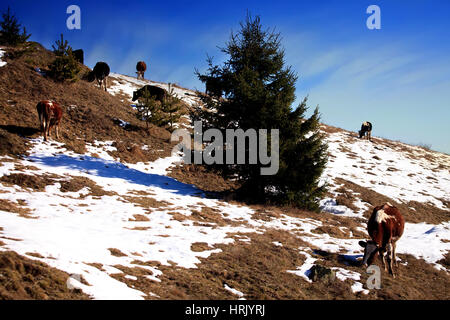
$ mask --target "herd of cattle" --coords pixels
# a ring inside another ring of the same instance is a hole
[[[371,240],[367,241],[360,241],[359,243],[364,249],[364,254],[361,265],[371,265],[378,254],[381,260],[382,266],[394,277],[393,265],[397,266],[396,255],[396,242],[402,236],[404,228],[404,219],[398,209],[389,203],[375,207],[368,221],[367,230]],[[54,101],[44,100],[38,103],[36,107],[39,116],[40,128],[43,133],[44,141],[49,137],[52,129],[55,128],[56,138],[59,138],[59,127],[63,114],[61,106]],[[110,72],[109,66],[104,62],[98,62],[88,76],[88,81],[92,81],[96,80],[101,89],[107,90],[106,79]],[[139,99],[146,90],[152,95],[161,101],[166,93],[164,89],[156,86],[146,85],[133,93],[133,101]],[[371,139],[372,124],[364,121],[359,132],[359,138],[363,138]],[[146,68],[146,64],[141,61],[136,64],[137,77],[143,79]]]

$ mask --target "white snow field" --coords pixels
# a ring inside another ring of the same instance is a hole
[[[282,229],[296,235],[312,247],[298,247],[298,254],[306,256],[306,261],[295,270],[286,270],[309,282],[308,274],[316,259],[311,254],[317,249],[346,255],[351,259],[360,259],[362,252],[357,238],[339,239],[326,234],[319,234],[311,231],[323,224],[321,221],[284,215],[271,217],[270,221],[258,220],[252,208],[205,197],[204,193],[193,186],[179,182],[167,175],[167,169],[182,160],[179,154],[150,163],[124,164],[106,153],[114,149],[111,141],[99,141],[87,146],[87,154],[77,154],[64,148],[62,144],[54,141],[44,142],[40,139],[29,140],[32,146],[29,155],[20,160],[4,157],[0,158],[0,177],[16,173],[42,176],[52,174],[58,182],[47,186],[44,193],[0,183],[0,199],[20,204],[32,211],[26,217],[10,212],[0,211],[0,240],[4,243],[0,250],[11,250],[74,275],[69,279],[70,285],[78,287],[95,299],[142,299],[146,297],[157,297],[155,293],[140,291],[110,276],[125,273],[116,266],[136,267],[133,261],[158,261],[167,267],[172,263],[185,268],[196,268],[204,258],[221,251],[215,245],[237,243],[231,234],[262,233],[270,229]],[[350,143],[345,132],[326,134],[330,150],[334,155],[323,175],[322,180],[329,183],[333,192],[339,187],[333,180],[339,176],[399,201],[427,202],[448,211],[443,201],[450,201],[450,156],[432,152],[436,161],[411,159],[401,150],[361,140]],[[397,246],[398,253],[410,254],[448,272],[439,262],[450,249],[450,221],[435,225],[424,223],[415,224],[407,223],[404,234]],[[216,209],[226,219],[233,221],[232,225],[220,226],[213,223],[200,225],[189,219],[180,221],[174,219],[174,213],[189,216],[196,210],[201,211],[204,207]],[[93,181],[110,195],[92,196],[88,187],[75,192],[62,192],[60,183],[73,177],[84,177]],[[340,216],[361,218],[370,205],[360,200],[357,204],[358,213],[338,204],[330,197],[321,201],[323,211]],[[114,80],[110,93],[131,96],[134,90],[149,82],[113,73]],[[367,293],[360,281],[362,273],[343,268],[335,268],[338,280],[351,279],[353,292]],[[159,282],[162,271],[155,267],[138,265],[148,271],[147,279]],[[146,208],[128,199],[137,196],[159,202],[157,206]],[[196,99],[185,94],[194,92],[177,88],[177,94],[188,103],[195,104]],[[200,252],[191,250],[192,243],[207,243],[212,249]],[[241,292],[224,283],[224,287],[237,298],[245,298],[247,292]],[[422,153],[422,149],[406,146],[413,152]],[[82,276],[90,285],[80,283],[77,276]],[[111,249],[119,250],[123,255],[113,255]],[[361,223],[361,231],[365,232],[365,224]],[[123,274],[128,279],[134,279],[132,275]],[[102,264],[101,270],[92,265]],[[275,242],[276,246],[283,246],[282,242]],[[367,175],[368,167],[373,174]],[[142,215],[147,219],[136,219]],[[26,253],[40,254],[31,256]],[[396,170],[387,170],[393,166]]]

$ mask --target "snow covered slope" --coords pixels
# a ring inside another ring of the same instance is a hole
[[[21,160],[4,156],[0,161],[0,250],[12,250],[72,274],[69,285],[80,288],[95,299],[130,299],[159,298],[151,289],[145,290],[131,283],[146,280],[159,283],[165,267],[198,268],[204,259],[221,252],[220,244],[239,246],[251,241],[245,234],[263,234],[273,230],[287,231],[308,244],[295,248],[306,260],[294,270],[283,270],[288,273],[296,274],[301,281],[309,282],[309,270],[318,259],[315,253],[322,251],[339,254],[353,262],[361,257],[362,250],[357,243],[365,233],[366,217],[364,213],[374,206],[362,195],[354,192],[353,206],[348,207],[336,202],[343,179],[408,205],[413,201],[438,208],[448,215],[450,198],[450,156],[380,139],[375,143],[356,139],[350,132],[340,131],[326,134],[330,152],[330,161],[322,179],[330,185],[331,192],[322,202],[323,215],[333,221],[346,218],[355,223],[355,228],[333,225],[343,236],[316,231],[329,226],[327,220],[288,214],[267,214],[263,218],[256,208],[206,197],[203,191],[168,177],[168,170],[182,159],[178,154],[149,163],[124,164],[107,153],[115,149],[110,141],[98,141],[87,146],[86,154],[77,154],[64,148],[63,144],[56,142],[43,142],[41,138],[30,140],[32,147],[30,154]],[[450,271],[439,262],[450,250],[450,218],[437,222],[407,223],[404,235],[397,245],[399,254],[408,254],[421,259],[441,270]],[[167,88],[165,84],[139,80],[113,73],[110,93],[130,99],[134,90],[148,83]],[[333,268],[339,281],[351,281],[353,292],[364,295],[369,293],[363,285],[362,277],[365,271],[355,271],[344,263]],[[176,94],[190,105],[197,103],[190,90],[175,88]],[[245,298],[247,293],[223,283],[222,288],[237,298]],[[203,243],[208,249],[194,250],[194,244]],[[139,267],[139,277],[129,271]],[[285,243],[278,241],[274,245],[282,247]]]
[[[7,63],[4,61],[2,61],[2,58],[5,53],[6,52],[0,49],[0,67],[2,67],[6,65]]]
[[[141,88],[146,85],[152,85],[157,86],[169,91],[169,84],[147,80],[137,79],[137,78],[119,74],[115,73],[111,73],[109,78],[111,83],[109,90],[112,94],[117,95],[123,95],[127,98],[130,103],[132,103],[133,92]],[[182,88],[178,86],[172,84],[170,88],[178,98],[182,99],[185,102],[190,106],[191,106],[199,102],[199,100],[196,96],[196,92],[192,90]]]

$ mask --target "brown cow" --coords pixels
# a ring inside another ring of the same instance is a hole
[[[147,68],[145,62],[141,61],[139,61],[136,66],[137,74],[137,79],[141,78],[144,79],[144,74]]]
[[[38,103],[36,107],[38,113],[40,124],[40,128],[44,135],[44,141],[47,141],[47,136],[50,136],[50,132],[53,127],[55,127],[56,134],[56,138],[59,139],[59,127],[62,116],[62,109],[59,104],[53,101],[49,100],[43,100]]]
[[[393,263],[398,266],[396,259],[396,242],[403,234],[405,221],[399,210],[389,203],[375,207],[371,216],[368,222],[368,232],[372,240],[359,242],[360,245],[365,248],[364,252],[363,265],[371,265],[375,259],[377,254],[380,254],[382,265],[387,272],[389,267],[389,272],[395,279],[395,275],[393,271]],[[388,264],[386,267],[385,258],[385,253],[387,253],[387,260]]]

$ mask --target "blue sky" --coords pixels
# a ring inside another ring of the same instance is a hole
[[[259,15],[265,27],[272,28],[281,33],[286,54],[286,61],[298,74],[297,101],[308,95],[311,109],[319,104],[323,122],[350,130],[357,130],[362,122],[368,120],[374,124],[374,135],[415,144],[420,143],[432,145],[433,149],[450,154],[450,0],[388,0],[284,1],[248,0],[210,1],[199,0],[143,1],[49,1],[5,0],[0,5],[0,10],[4,11],[9,6],[32,35],[31,40],[39,42],[49,49],[62,32],[74,49],[81,48],[85,51],[85,63],[91,67],[98,61],[107,61],[113,72],[134,75],[136,61],[143,60],[148,64],[147,77],[153,80],[177,83],[185,87],[203,90],[203,86],[194,75],[194,67],[202,71],[206,68],[206,54],[213,56],[218,64],[225,59],[218,48],[224,46],[232,30],[237,31],[248,10],[254,15]],[[81,30],[67,30],[66,25],[66,9],[73,3],[81,8]],[[381,30],[369,30],[366,26],[367,6],[377,4],[381,10]]]

